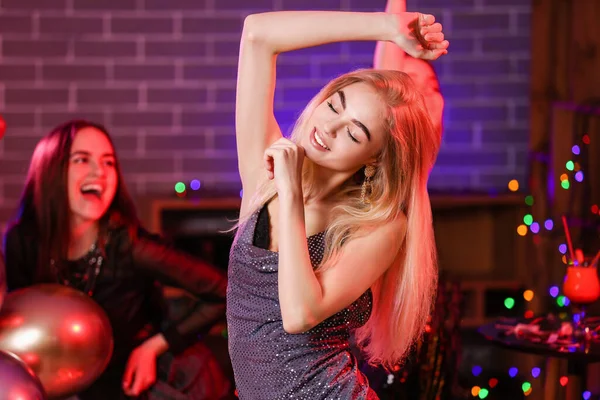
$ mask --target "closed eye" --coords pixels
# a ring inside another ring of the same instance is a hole
[[[347,131],[348,135],[351,139],[353,141],[356,143],[360,143],[360,141],[356,139],[357,138],[353,136],[349,128],[347,128]]]
[[[339,114],[335,109],[332,104],[331,102],[327,101],[327,104],[328,106],[331,110],[332,111],[337,114]]]

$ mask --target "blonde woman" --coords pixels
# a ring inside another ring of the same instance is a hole
[[[237,93],[236,130],[240,173],[243,186],[241,221],[230,257],[227,309],[230,352],[240,399],[377,399],[349,350],[349,339],[354,330],[371,363],[391,366],[401,362],[408,348],[420,334],[430,310],[437,274],[430,205],[426,185],[441,140],[433,127],[422,98],[411,79],[403,72],[365,70],[352,72],[330,81],[313,99],[299,117],[290,140],[283,137],[273,114],[276,57],[280,53],[337,41],[362,40],[392,41],[414,57],[434,59],[448,52],[442,29],[433,16],[415,13],[275,12],[248,16],[241,38]]]

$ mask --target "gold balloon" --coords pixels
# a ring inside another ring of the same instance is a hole
[[[113,348],[113,338],[110,323],[102,308],[84,293],[62,285],[44,284],[21,289],[10,293],[6,296],[0,315],[0,349],[16,354],[33,370],[40,380],[49,398],[60,398],[75,394],[88,387],[105,369],[111,357]]]

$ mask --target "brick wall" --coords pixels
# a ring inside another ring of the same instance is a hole
[[[0,143],[0,227],[14,211],[31,153],[37,140],[54,125],[72,117],[88,118],[106,125],[114,136],[130,190],[138,197],[160,194],[171,197],[175,182],[200,179],[206,192],[239,190],[234,141],[233,116],[238,41],[243,19],[250,11],[305,8],[316,9],[383,10],[386,1],[382,0],[0,0],[0,111],[9,125],[6,136]],[[518,0],[408,0],[408,8],[436,14],[451,41],[451,54],[435,64],[446,100],[444,145],[431,179],[432,190],[505,190],[508,179],[525,176],[528,112],[530,5]],[[358,42],[330,45],[283,55],[279,61],[279,79],[276,97],[277,116],[283,128],[287,130],[308,99],[330,78],[356,67],[369,67],[375,43]]]

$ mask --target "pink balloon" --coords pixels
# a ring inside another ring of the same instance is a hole
[[[30,368],[20,359],[15,355],[8,352],[0,351],[0,391],[3,399],[14,400],[20,399],[29,400],[43,400],[47,399],[44,389],[38,378]]]

